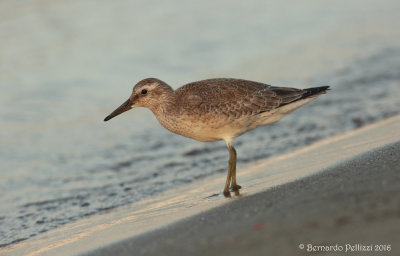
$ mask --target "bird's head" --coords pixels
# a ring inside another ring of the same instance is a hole
[[[136,107],[145,107],[150,109],[155,112],[159,107],[161,105],[171,97],[171,93],[173,93],[173,89],[169,85],[162,81],[158,79],[154,78],[147,78],[137,83],[133,88],[132,93],[127,101],[126,101],[103,120],[107,121],[116,116],[124,112]]]

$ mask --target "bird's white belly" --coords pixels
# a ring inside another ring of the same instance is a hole
[[[231,124],[227,124],[226,121],[218,119],[203,119],[189,118],[182,116],[183,117],[164,119],[158,119],[161,125],[162,125],[171,132],[203,142],[209,142],[221,140],[226,140],[235,137],[238,132],[239,132],[237,128]]]

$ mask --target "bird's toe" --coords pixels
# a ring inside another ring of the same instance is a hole
[[[227,191],[223,191],[224,196],[227,197],[231,197],[230,191],[229,190]]]
[[[237,185],[232,185],[232,189],[233,191],[237,191],[242,188],[240,185],[236,184]]]

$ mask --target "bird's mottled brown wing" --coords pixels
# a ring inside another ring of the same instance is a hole
[[[278,107],[283,104],[287,104],[301,97],[305,92],[299,89],[278,87],[273,87],[269,85],[245,80],[235,79],[209,79],[188,84],[183,86],[176,91],[179,101],[185,108],[189,108],[192,113],[197,112],[203,114],[207,114],[229,118],[239,118],[243,116],[255,115],[260,113],[269,111]]]

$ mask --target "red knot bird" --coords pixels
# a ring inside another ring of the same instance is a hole
[[[230,195],[229,187],[236,192],[242,187],[236,182],[236,151],[232,144],[234,138],[257,127],[277,122],[284,116],[308,103],[328,90],[329,86],[316,87],[305,89],[278,87],[246,80],[221,78],[204,80],[190,83],[174,90],[167,84],[159,79],[147,78],[137,83],[134,87],[130,98],[103,120],[107,121],[124,112],[136,107],[145,107],[152,111],[162,126],[174,133],[203,142],[209,142],[224,140],[229,151],[229,164],[226,182],[223,192],[226,197]]]

